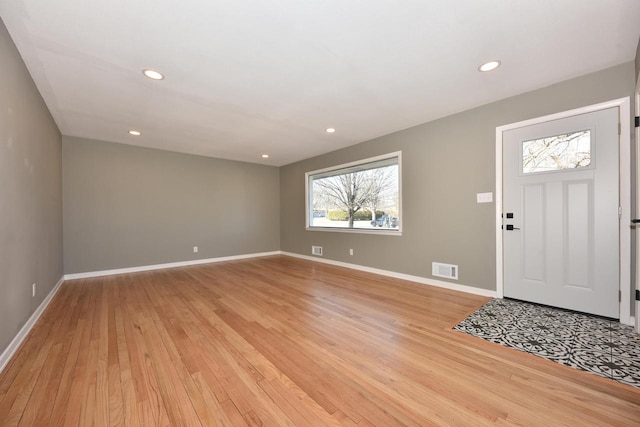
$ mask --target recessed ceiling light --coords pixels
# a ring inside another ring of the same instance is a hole
[[[336,129],[332,128],[328,128],[324,131],[327,133],[335,133],[336,131]]]
[[[501,62],[497,60],[493,60],[485,63],[481,65],[478,69],[478,70],[482,72],[486,72],[494,70],[500,66]]]
[[[135,136],[140,136],[142,132],[134,130],[129,130],[129,132],[128,133]]]
[[[262,154],[262,156],[260,157],[267,159],[265,158],[269,158],[269,155],[267,154]]]
[[[143,73],[147,78],[154,80],[160,80],[164,79],[164,75],[157,71],[150,69],[145,69],[144,68]]]

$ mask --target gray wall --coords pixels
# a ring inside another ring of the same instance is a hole
[[[470,110],[330,153],[283,167],[280,172],[281,192],[281,247],[283,251],[309,255],[313,244],[323,246],[325,258],[424,277],[431,277],[431,262],[435,261],[460,265],[458,283],[490,290],[496,290],[495,247],[495,203],[476,204],[476,192],[495,192],[495,127],[596,103],[633,95],[635,81],[633,61],[625,64]],[[398,150],[402,150],[403,220],[403,237],[312,231],[305,231],[305,189],[304,176],[305,172],[361,159]],[[354,249],[354,256],[349,256],[349,247]]]
[[[279,250],[280,223],[279,218],[279,173],[278,168],[170,152],[99,141],[63,136],[64,257],[66,274],[262,252]],[[193,246],[199,246],[199,253],[193,253]]]
[[[2,21],[0,23],[0,353],[5,350],[9,343],[62,276],[62,209],[61,178],[61,136]],[[37,296],[32,298],[31,283],[37,283]]]

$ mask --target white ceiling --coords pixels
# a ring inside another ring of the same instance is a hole
[[[1,0],[0,14],[60,129],[63,134],[278,166],[324,153],[523,92],[632,60],[640,35],[640,1],[636,0],[237,0]],[[503,66],[491,73],[479,73],[476,68],[488,59],[500,59]],[[163,81],[152,81],[142,77],[142,68],[155,68],[167,76]],[[141,130],[140,138],[127,134],[128,129]],[[329,126],[338,129],[332,136],[323,131]]]

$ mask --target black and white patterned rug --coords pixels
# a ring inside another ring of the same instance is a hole
[[[453,328],[454,329],[483,339],[548,359],[561,364],[609,378],[640,389],[640,339],[632,326],[620,325],[619,321],[562,309],[508,299],[492,299]]]

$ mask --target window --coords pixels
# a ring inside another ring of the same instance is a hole
[[[307,229],[385,234],[400,234],[401,228],[401,153],[398,152],[321,170],[306,173],[307,204],[306,215]]]
[[[522,163],[523,167],[522,171],[526,174],[530,173],[554,171],[570,169],[585,168],[591,165],[591,134],[590,130],[586,130],[567,134],[558,135],[541,139],[526,141],[522,142]]]

